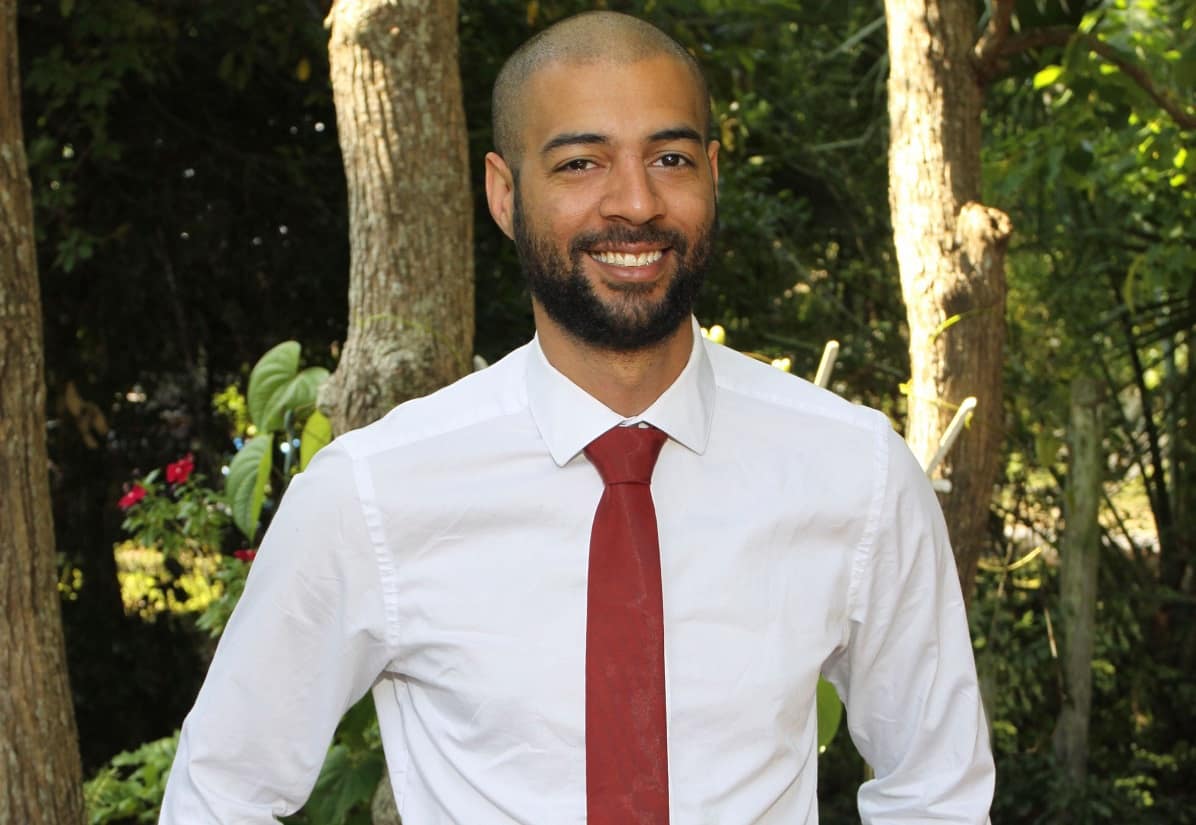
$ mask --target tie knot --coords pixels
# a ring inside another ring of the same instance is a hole
[[[629,483],[649,484],[659,452],[667,438],[664,432],[653,427],[626,427],[616,426],[592,441],[584,450],[587,457],[595,466],[606,485]]]

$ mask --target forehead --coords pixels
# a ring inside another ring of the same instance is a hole
[[[664,54],[633,61],[554,61],[538,69],[529,79],[522,108],[521,134],[525,153],[536,153],[546,141],[559,134],[574,133],[600,134],[616,141],[634,141],[665,128],[687,126],[704,135],[706,131],[705,106],[699,87],[689,68],[676,58]]]

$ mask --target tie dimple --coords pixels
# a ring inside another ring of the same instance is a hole
[[[615,427],[593,441],[585,449],[585,454],[595,466],[606,485],[629,483],[649,484],[658,455],[667,437],[662,431],[652,427]]]

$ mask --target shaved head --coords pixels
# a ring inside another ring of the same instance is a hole
[[[694,82],[693,93],[700,96],[700,104],[709,124],[709,96],[704,78],[695,60],[680,44],[649,23],[628,15],[607,11],[585,12],[562,20],[528,40],[506,61],[495,82],[492,99],[493,137],[496,150],[514,171],[518,170],[522,151],[520,131],[528,82],[538,70],[552,63],[589,63],[606,61],[629,63],[663,55],[673,58],[686,67]]]

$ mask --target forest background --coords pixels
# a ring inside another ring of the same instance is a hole
[[[362,234],[351,210],[365,184],[353,169],[362,142],[346,128],[350,98],[334,96],[338,27],[325,1],[238,2],[17,3],[24,132],[42,297],[48,452],[58,590],[89,821],[151,822],[174,741],[268,515],[307,446],[354,417],[335,404],[352,346],[350,283],[361,290]],[[980,65],[979,198],[1004,212],[1014,229],[1004,254],[1004,351],[995,359],[1004,393],[978,397],[996,423],[998,472],[965,585],[1000,773],[993,822],[1196,822],[1196,668],[1196,528],[1196,440],[1189,346],[1196,321],[1196,146],[1196,3],[1030,0],[965,8],[977,42],[996,30],[1015,47]],[[429,89],[399,87],[394,107],[416,114],[438,95],[463,111],[461,153],[472,199],[433,218],[453,226],[448,254],[424,254],[424,268],[455,288],[445,323],[470,354],[491,362],[530,337],[531,315],[513,251],[485,213],[480,158],[489,148],[489,88],[502,61],[524,39],[564,15],[595,6],[631,11],[655,22],[694,51],[709,79],[721,152],[721,251],[696,314],[730,345],[810,377],[828,338],[842,344],[830,388],[887,412],[902,429],[919,392],[911,379],[911,336],[890,207],[891,21],[900,2],[677,0],[593,3],[465,0],[425,5],[439,52],[460,70],[459,89],[443,84],[429,55],[415,56]],[[346,716],[310,805],[291,822],[387,822],[378,739],[368,705]],[[854,790],[867,771],[844,734],[832,738],[819,762],[823,822],[855,822]],[[465,199],[465,183],[437,170],[440,136],[395,131],[394,155]],[[961,340],[975,309],[940,316],[931,339]],[[1083,533],[1081,453],[1095,466],[1091,534]],[[461,365],[404,373],[409,395]],[[19,770],[0,795],[0,822],[69,821],[10,818]],[[0,716],[0,744],[17,755],[30,746]],[[425,333],[411,323],[390,328],[396,352]],[[10,640],[22,605],[7,589],[3,607]],[[948,471],[957,495],[970,472],[966,462]],[[26,357],[6,336],[0,366]],[[6,549],[5,579],[23,574]]]

